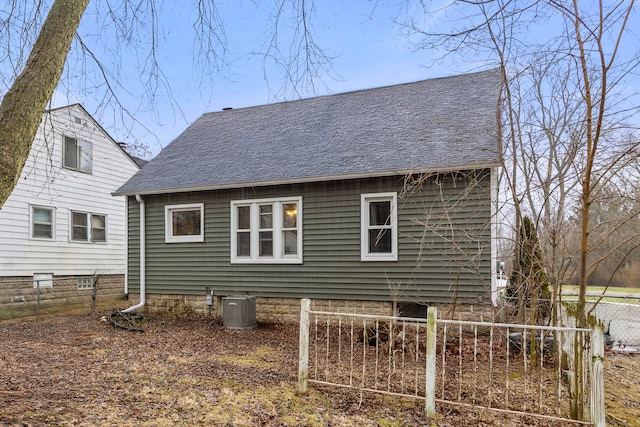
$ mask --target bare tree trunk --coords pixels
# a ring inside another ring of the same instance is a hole
[[[589,247],[589,210],[591,194],[590,180],[588,175],[585,175],[583,185],[582,201],[581,214],[582,214],[581,225],[580,254],[579,275],[579,279],[578,314],[578,327],[585,327],[585,316],[587,281],[587,270]]]
[[[29,153],[47,103],[50,99],[62,73],[68,52],[73,38],[89,0],[56,0],[52,6],[29,56],[25,68],[5,95],[0,106],[0,208],[2,207],[16,185]]]

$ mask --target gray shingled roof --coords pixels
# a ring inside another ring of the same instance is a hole
[[[494,69],[489,71],[267,105],[204,114],[190,126],[115,193],[128,195],[162,193],[388,175],[414,171],[445,171],[480,168],[498,165],[501,157],[497,113],[501,71]]]

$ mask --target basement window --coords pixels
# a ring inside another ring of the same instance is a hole
[[[33,273],[33,288],[53,288],[53,273]]]
[[[94,286],[93,277],[81,277],[77,279],[77,289],[81,290],[82,289],[93,289]]]

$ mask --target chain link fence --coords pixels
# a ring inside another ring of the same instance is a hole
[[[598,319],[603,322],[605,331],[605,342],[606,346],[614,351],[625,353],[631,353],[640,352],[640,303],[638,299],[623,298],[619,298],[619,302],[605,301],[601,301],[596,304],[589,302],[586,309]]]
[[[640,353],[640,290],[630,289],[626,290],[588,291],[587,296],[587,303],[586,308],[587,314],[595,316],[604,326],[606,348],[615,352],[626,353]],[[512,323],[517,321],[517,304],[515,300],[507,298],[502,291],[497,298],[497,320],[506,323]],[[562,294],[562,303],[576,303],[578,298],[577,292]],[[541,300],[538,302],[551,304],[553,301]]]
[[[591,290],[587,292],[587,303],[586,310],[588,314],[593,315],[604,324],[606,348],[623,353],[633,353],[640,352],[640,290],[617,288],[616,290],[596,291]],[[577,295],[563,295],[563,301],[570,302],[577,301]]]
[[[6,277],[0,278],[0,320],[33,316],[38,318],[44,314],[72,310],[89,313],[108,306],[125,305],[124,282],[124,275],[106,275],[56,276],[46,274],[36,274],[32,277]]]

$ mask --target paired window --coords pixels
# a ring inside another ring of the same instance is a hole
[[[30,234],[32,238],[39,239],[54,239],[55,209],[51,207],[32,206],[31,207],[31,229]]]
[[[67,136],[63,136],[63,166],[66,168],[83,172],[90,173],[92,172],[92,146],[91,142],[83,141]]]
[[[361,194],[361,261],[397,261],[397,193]]]
[[[71,211],[71,240],[81,242],[106,242],[107,238],[107,221],[105,215],[83,212]]]
[[[301,215],[302,201],[301,197],[294,197],[290,198],[235,201],[231,202],[231,263],[302,263],[302,219]]]
[[[193,242],[204,242],[204,203],[193,204],[171,205],[165,206],[165,241],[168,243]]]

